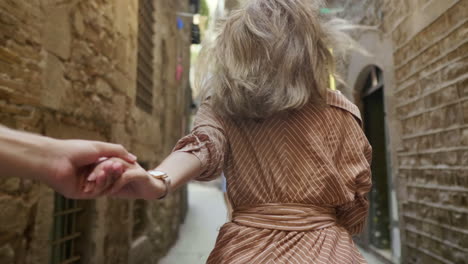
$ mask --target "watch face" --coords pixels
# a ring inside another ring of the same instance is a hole
[[[161,171],[149,171],[150,174],[154,176],[163,176],[167,174]]]

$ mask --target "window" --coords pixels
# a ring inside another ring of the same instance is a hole
[[[136,105],[138,107],[146,112],[151,114],[153,109],[153,72],[154,74],[153,58],[154,42],[153,44],[154,30],[153,28],[154,24],[154,2],[151,0],[139,0],[139,7],[138,30],[138,47],[137,70],[137,82]]]
[[[76,247],[76,242],[82,233],[77,231],[77,215],[84,210],[79,205],[80,201],[68,199],[56,193],[55,195],[54,218],[54,223],[52,233],[52,255],[51,264],[66,264],[77,263],[81,258],[79,254],[77,254]]]

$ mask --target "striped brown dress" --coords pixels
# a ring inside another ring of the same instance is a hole
[[[175,151],[183,151],[195,154],[202,163],[204,172],[197,180],[207,181],[216,178],[224,171],[227,179],[228,193],[234,209],[232,221],[224,225],[220,230],[215,247],[207,261],[214,264],[227,263],[367,263],[353,243],[351,236],[362,231],[368,209],[366,194],[371,189],[371,148],[362,130],[359,109],[339,92],[330,91],[327,95],[327,105],[321,107],[310,104],[299,110],[275,116],[262,121],[248,120],[239,121],[220,117],[213,112],[208,104],[203,104],[199,110],[192,133],[178,141]]]

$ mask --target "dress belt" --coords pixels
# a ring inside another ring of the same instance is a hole
[[[312,231],[336,225],[336,213],[334,207],[330,207],[302,204],[290,204],[270,203],[268,204],[264,204],[240,207],[234,209],[232,221],[237,224],[250,227],[266,229],[270,229],[286,231]]]

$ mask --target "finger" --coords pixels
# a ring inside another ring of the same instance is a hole
[[[101,142],[95,142],[94,144],[98,152],[98,156],[103,157],[117,157],[132,163],[136,162],[137,158],[136,156],[130,153],[121,145],[107,143]]]
[[[95,182],[87,182],[83,191],[84,193],[88,194],[92,192],[94,190],[95,186]]]
[[[126,177],[125,175],[121,175],[123,176],[118,180],[117,180],[109,191],[108,193],[111,195],[116,193],[126,186],[128,184],[131,182],[131,177]]]
[[[123,173],[123,164],[119,162],[115,162],[112,167],[112,170],[113,168],[114,172],[119,173],[121,173],[119,174]]]
[[[97,162],[98,163],[100,163],[109,159],[108,157],[100,157]]]
[[[104,187],[103,191],[106,192],[106,190],[107,190],[112,187],[112,186],[117,180],[121,175],[122,174],[122,170],[116,169],[116,164],[114,164],[114,165],[111,172],[106,179],[105,187]]]
[[[107,176],[105,171],[104,170],[100,170],[102,171],[99,171],[98,175],[95,182],[96,182],[96,186],[95,191],[99,192],[103,190],[104,184]]]
[[[131,184],[128,184],[113,194],[109,195],[109,197],[113,198],[128,199],[132,199],[136,198],[135,196],[135,192]]]
[[[87,180],[88,182],[92,182],[96,180],[97,176],[98,175],[94,172],[93,172],[88,176]]]
[[[112,167],[112,165],[113,161],[109,159],[106,158],[106,159],[99,162],[98,163],[100,164],[95,165],[93,172],[88,176],[87,181],[96,181],[97,179],[98,174],[100,170],[105,170],[106,172],[110,170]]]
[[[106,174],[108,174],[112,173],[114,162],[112,161],[110,161],[103,164],[103,169]]]

